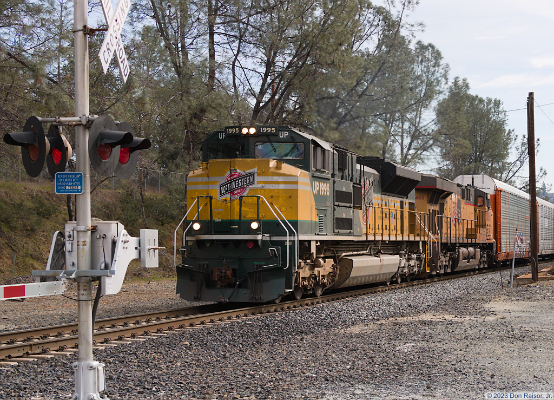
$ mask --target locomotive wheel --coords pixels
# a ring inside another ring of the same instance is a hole
[[[304,292],[304,289],[301,287],[295,287],[293,291],[293,296],[295,300],[299,300],[301,299]]]
[[[410,274],[406,275],[406,279],[405,277],[406,282],[410,282],[411,281],[413,276],[412,274]]]
[[[317,298],[321,297],[321,296],[323,292],[323,287],[319,285],[315,285],[313,289],[314,294]]]
[[[279,304],[281,302],[283,295],[279,295],[278,297],[273,300],[274,305],[275,304]]]
[[[393,279],[397,284],[400,284],[402,281],[402,279],[400,275],[398,274],[397,273]]]

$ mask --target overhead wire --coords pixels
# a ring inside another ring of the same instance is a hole
[[[545,112],[542,108],[542,106],[538,104],[539,103],[535,100],[536,105],[537,105],[542,112],[553,125],[554,125],[554,122],[552,120]]]

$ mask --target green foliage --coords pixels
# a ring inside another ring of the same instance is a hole
[[[62,228],[67,213],[64,207],[65,202],[60,202],[60,196],[53,194],[51,189],[33,184],[29,185],[23,185],[10,182],[0,182],[0,282],[7,277],[8,267],[11,274],[14,253],[16,257],[15,275],[28,275],[32,269],[44,269],[47,259],[52,236],[55,231]]]
[[[507,117],[500,100],[488,98],[484,99],[478,96],[469,94],[469,83],[464,79],[456,78],[448,90],[447,96],[437,106],[437,123],[441,137],[439,145],[442,163],[437,170],[440,176],[452,179],[461,174],[486,174],[495,178],[500,179],[509,166],[508,158],[515,139],[514,132],[506,128],[507,122]]]
[[[163,195],[150,198],[150,202],[148,209],[152,211],[153,218],[162,226],[175,223],[175,221],[180,220],[184,215],[186,211],[186,185],[174,185],[169,187],[168,187]]]
[[[139,166],[153,171],[186,173],[199,165],[202,141],[210,133],[227,125],[258,123],[286,124],[298,127],[363,154],[386,157],[408,166],[419,167],[440,141],[440,152],[443,156],[440,173],[448,177],[464,171],[484,171],[498,177],[503,169],[510,172],[509,181],[526,161],[518,158],[517,164],[506,164],[505,150],[513,143],[512,132],[496,135],[505,127],[505,116],[499,101],[470,95],[459,79],[451,86],[442,102],[449,70],[438,47],[414,39],[422,24],[406,19],[419,2],[415,0],[390,1],[383,7],[366,0],[328,0],[317,2],[309,0],[138,0],[133,3],[122,37],[132,73],[126,83],[121,81],[115,57],[105,75],[97,55],[105,34],[100,32],[89,36],[90,76],[90,114],[111,114],[115,120],[129,121],[137,135],[151,139],[152,148],[141,154]],[[67,0],[41,0],[29,2],[17,0],[0,4],[0,66],[0,119],[4,133],[21,129],[26,115],[47,117],[73,115],[74,93],[72,3]],[[0,172],[9,170],[18,160],[17,151],[0,144]],[[488,136],[497,140],[497,153],[478,154],[474,149],[491,147]],[[141,200],[141,215],[129,216],[131,221],[143,220],[148,203]],[[161,222],[173,217],[162,210],[155,210]],[[100,3],[91,3],[91,11],[101,14]],[[73,145],[72,129],[65,128],[68,139]],[[129,195],[129,205],[137,200]]]
[[[111,191],[101,190],[98,194],[94,193],[94,199],[92,203],[93,216],[103,220],[117,220],[121,222],[132,235],[138,235],[140,229],[148,227],[159,228],[169,225],[174,226],[181,219],[185,212],[186,190],[186,185],[175,185],[167,187],[164,193],[160,194],[156,193],[150,193],[144,196],[144,208],[141,200],[140,189],[135,186],[128,184],[124,190],[115,193]],[[146,219],[143,218],[143,212]]]
[[[21,230],[31,233],[35,232],[44,225],[45,221],[59,217],[60,208],[55,197],[46,198],[42,191],[33,192],[27,190],[25,196],[12,196],[12,191],[18,190],[19,185],[7,182],[0,185],[0,223],[0,229],[4,232],[13,232]]]
[[[14,254],[16,259],[14,276],[29,275],[32,270],[45,269],[53,233],[58,230],[62,230],[67,219],[66,197],[54,194],[52,185],[40,186],[33,183],[26,185],[0,181],[0,285],[5,279],[10,278]],[[160,268],[154,271],[140,271],[135,263],[128,277],[136,275],[152,278],[152,276],[165,277],[174,275],[172,250],[174,230],[185,213],[185,185],[174,185],[161,194],[144,193],[145,205],[145,213],[148,227],[158,229],[160,244],[168,249],[160,251]],[[135,186],[130,185],[123,191],[102,190],[95,191],[92,196],[92,207],[93,217],[108,221],[120,221],[132,236],[138,237],[141,229],[147,227],[142,216],[140,194]]]
[[[32,207],[31,211],[36,215],[39,220],[45,219],[49,219],[56,214],[59,210],[59,204],[52,201],[48,201],[41,196],[35,194],[31,197],[30,202],[32,203]]]

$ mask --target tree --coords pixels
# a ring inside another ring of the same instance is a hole
[[[368,122],[374,127],[369,130],[374,134],[361,136],[366,142],[371,141],[379,146],[379,155],[384,158],[392,159],[406,166],[416,167],[437,143],[439,137],[429,112],[432,106],[440,95],[448,78],[448,65],[442,63],[442,55],[435,46],[418,41],[412,50],[407,40],[396,52],[397,58],[388,69],[389,81],[386,85],[397,89],[388,91],[383,102],[382,109],[373,111]],[[376,86],[381,83],[377,81]]]
[[[229,66],[230,79],[235,99],[244,98],[251,104],[250,123],[286,123],[298,126],[307,126],[306,121],[313,121],[315,107],[314,102],[316,93],[327,85],[336,72],[352,61],[354,37],[361,36],[364,28],[363,21],[373,9],[369,2],[352,0],[319,2],[312,0],[265,0],[261,1],[245,1],[233,7],[222,22],[224,28],[222,36],[228,46],[227,52],[222,54],[222,62]]]
[[[405,12],[415,5],[411,2],[401,2],[397,13],[382,7],[373,7],[366,11],[362,20],[363,34],[355,35],[351,44],[352,54],[342,62],[339,69],[327,71],[328,79],[318,79],[325,84],[315,95],[316,116],[312,123],[315,133],[349,148],[355,148],[362,154],[385,157],[409,166],[418,166],[438,139],[429,111],[440,95],[447,80],[449,66],[443,63],[441,53],[434,45],[417,42],[413,45],[409,35],[420,26],[405,22]]]
[[[51,74],[50,66],[52,62],[52,55],[45,50],[53,37],[49,34],[49,30],[52,26],[51,15],[47,4],[40,1],[0,1],[0,120],[3,131],[2,133],[20,131],[23,125],[23,117],[31,115],[46,115],[59,105],[60,94],[55,75]],[[6,171],[10,171],[20,158],[17,149],[2,146],[0,150],[0,161]],[[59,21],[64,18],[65,14],[55,20]],[[62,95],[66,101],[68,96]]]
[[[495,178],[500,179],[509,165],[510,150],[515,140],[514,132],[506,128],[507,118],[500,100],[488,98],[484,99],[476,95],[470,94],[468,80],[456,78],[448,89],[447,96],[439,102],[436,112],[438,131],[440,135],[439,152],[441,160],[437,171],[440,176],[451,179],[462,174],[486,174]]]
[[[208,2],[189,0],[145,0],[135,2],[131,19],[136,23],[134,28],[139,28],[143,37],[152,26],[161,41],[154,38],[152,31],[148,31],[149,44],[160,47],[154,52],[171,67],[171,71],[165,70],[164,81],[162,86],[142,97],[152,99],[159,94],[165,94],[158,97],[159,104],[157,120],[152,122],[158,129],[157,134],[160,139],[160,159],[164,160],[164,168],[177,169],[182,168],[191,169],[199,160],[201,142],[214,128],[214,124],[220,127],[231,122],[230,116],[233,100],[224,82],[216,77],[217,68],[216,61],[217,29],[219,21],[219,13],[227,10],[233,2],[225,2],[214,0]]]
[[[552,185],[550,184],[547,185],[546,182],[542,181],[542,185],[537,191],[537,196],[546,201],[551,202],[552,197],[550,192],[552,189]]]

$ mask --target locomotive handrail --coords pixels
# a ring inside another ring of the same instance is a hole
[[[298,241],[299,241],[297,232],[295,230],[290,223],[284,216],[280,210],[278,209],[276,205],[274,205],[275,208],[279,213],[283,219],[289,226],[294,233],[295,235],[295,266],[298,261]],[[287,253],[288,251],[288,238],[287,240]]]
[[[477,220],[475,219],[468,219],[443,215],[442,216],[442,217],[451,220],[463,221],[472,222],[477,222]],[[452,237],[452,233],[449,229],[449,233],[448,238],[450,244],[450,242]],[[473,243],[477,243],[477,235],[475,239],[467,239],[466,237],[466,240],[470,240],[475,242]],[[458,227],[456,227],[456,233],[455,231],[456,238],[459,238],[458,233]],[[463,232],[460,233],[463,235]]]
[[[176,248],[177,232],[180,227],[194,206],[198,200],[198,196],[190,207],[185,215],[182,220],[181,220],[174,233],[174,267],[176,264]]]
[[[242,210],[243,198],[251,197],[255,197],[257,200],[257,214],[256,219],[260,220],[260,203],[259,205],[260,196],[258,195],[246,195],[244,196],[240,196],[239,199],[239,233],[242,234]]]
[[[438,219],[439,217],[444,218],[461,220],[462,221],[477,222],[477,220],[476,219],[472,220],[470,219],[466,219],[455,217],[451,217],[446,215],[442,215],[436,215],[435,218],[435,224],[439,233],[440,236],[440,229],[438,229]]]
[[[287,235],[287,266],[283,269],[288,269],[290,256],[289,249],[289,231],[275,212],[264,196],[260,195],[247,195],[245,196],[240,196],[239,205],[239,216],[243,215],[242,214],[242,198],[250,197],[254,197],[258,199],[257,206],[257,214],[259,220],[259,198],[263,199],[266,204],[277,220],[281,225],[284,229]],[[298,235],[288,220],[284,216],[280,210],[278,209],[276,205],[272,206],[278,211],[282,218],[289,226],[295,235],[295,253],[296,261],[298,258]]]
[[[183,245],[185,244],[186,240],[186,233],[193,223],[193,222],[198,216],[200,212],[203,207],[203,205],[202,205],[197,212],[193,218],[193,220],[192,220],[184,231],[183,234]]]
[[[209,202],[210,210],[210,220],[209,218],[210,224],[210,233],[213,233],[213,203],[212,205],[213,200],[213,196],[209,195],[201,195],[196,197],[198,198],[196,199],[203,198],[208,198]],[[197,204],[198,211],[195,217],[194,218],[199,214],[203,206],[200,206],[200,203]]]
[[[421,221],[421,220],[417,214],[417,212],[416,211],[415,215],[418,220],[420,224],[423,228],[429,237],[436,242],[437,242],[437,240],[434,236]]]

